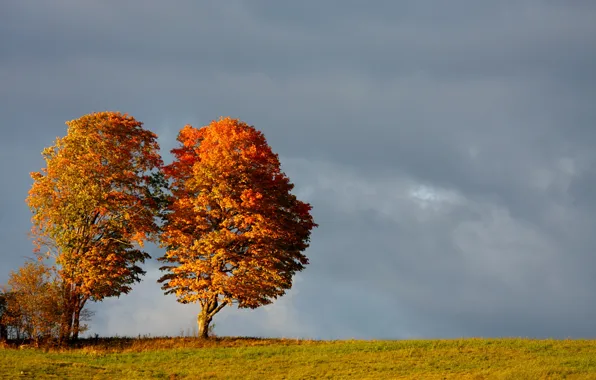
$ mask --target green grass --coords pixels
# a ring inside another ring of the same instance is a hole
[[[206,342],[190,338],[152,338],[138,339],[114,338],[83,341],[80,347],[63,350],[0,348],[0,379],[34,378],[115,379],[339,379],[343,378],[362,379],[596,379],[596,340],[469,339],[447,340],[360,341],[315,341],[272,339],[224,338]]]

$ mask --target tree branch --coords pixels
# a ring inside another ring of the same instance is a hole
[[[228,301],[224,301],[216,307],[213,311],[208,314],[208,317],[211,318],[216,314],[224,307],[228,304]]]

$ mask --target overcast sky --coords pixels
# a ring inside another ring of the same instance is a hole
[[[588,0],[314,1],[161,1],[153,0],[107,1],[0,1],[0,284],[31,255],[29,211],[24,201],[31,184],[29,173],[43,167],[40,151],[66,132],[65,122],[95,111],[111,110],[129,113],[158,135],[166,163],[178,130],[188,123],[198,128],[221,116],[237,117],[263,131],[274,151],[278,153],[300,199],[311,203],[317,224],[307,253],[312,263],[295,278],[294,288],[274,304],[252,311],[225,309],[214,318],[218,335],[324,338],[435,338],[475,336],[596,337],[596,2]],[[91,332],[103,335],[175,335],[193,330],[199,305],[181,305],[160,290],[155,260],[146,263],[147,274],[129,295],[95,304]],[[157,248],[151,248],[154,259],[163,253]]]

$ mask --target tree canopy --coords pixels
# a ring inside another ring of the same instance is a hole
[[[311,230],[316,226],[310,213],[312,206],[299,200],[292,193],[293,185],[281,169],[277,154],[273,153],[263,134],[245,123],[236,119],[223,118],[199,129],[186,125],[178,135],[179,147],[173,149],[174,162],[164,168],[165,176],[171,183],[171,199],[166,209],[165,222],[159,239],[167,251],[160,260],[166,264],[161,269],[166,272],[160,279],[166,292],[175,294],[180,303],[199,302],[202,309],[198,319],[200,336],[206,337],[209,325],[214,315],[227,305],[234,304],[241,308],[254,308],[268,304],[291,288],[293,275],[305,268],[309,261],[303,252],[308,246]]]
[[[145,240],[155,240],[158,229],[155,219],[160,204],[154,197],[154,172],[162,166],[156,134],[142,128],[142,123],[127,115],[114,112],[98,112],[67,122],[68,129],[66,137],[56,139],[55,144],[42,152],[47,166],[39,172],[30,173],[34,181],[27,200],[33,215],[32,234],[39,253],[55,258],[62,287],[62,295],[67,309],[62,325],[61,338],[78,337],[80,312],[88,300],[100,301],[107,297],[118,296],[131,290],[131,285],[139,280],[144,271],[138,265],[150,256],[141,249]]]
[[[157,243],[166,251],[158,260],[162,262],[160,282],[166,294],[174,294],[180,303],[199,303],[201,308],[197,321],[201,337],[207,337],[212,318],[228,304],[242,308],[256,308],[271,303],[292,287],[293,276],[309,263],[304,251],[308,248],[312,229],[316,227],[309,204],[298,199],[292,192],[294,186],[282,170],[278,155],[273,152],[262,132],[237,119],[222,118],[198,129],[188,125],[179,130],[173,163],[163,166],[156,134],[143,128],[143,124],[127,114],[106,111],[86,115],[67,123],[67,133],[41,152],[46,164],[40,171],[31,173],[33,182],[26,201],[32,213],[32,236],[39,262],[29,262],[12,274],[8,286],[0,288],[0,339],[9,335],[34,339],[57,336],[62,343],[77,338],[85,328],[79,322],[90,318],[86,303],[128,293],[146,272],[139,266],[151,257],[143,248],[146,241]],[[41,264],[48,259],[51,265]]]

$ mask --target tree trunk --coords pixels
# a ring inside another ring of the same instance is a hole
[[[71,334],[72,320],[72,314],[71,310],[70,305],[66,304],[64,309],[61,320],[60,335],[59,339],[61,345],[65,343],[69,340]]]
[[[199,337],[206,340],[209,336],[209,326],[215,314],[216,314],[224,307],[228,304],[228,301],[224,301],[219,304],[217,296],[207,300],[201,300],[201,311],[199,314],[197,319],[199,331]]]
[[[81,314],[89,298],[88,296],[81,296],[77,295],[76,298],[75,308],[74,309],[73,322],[72,339],[76,341],[79,337],[80,329],[80,324]]]
[[[81,308],[78,304],[75,310],[73,320],[72,338],[73,340],[77,340],[78,339],[80,324],[80,316]]]
[[[209,335],[209,326],[212,320],[212,317],[209,317],[209,312],[207,308],[203,307],[197,318],[198,326],[198,333],[200,338],[203,339],[208,339]]]
[[[72,333],[73,322],[74,306],[75,299],[74,295],[74,290],[70,284],[64,286],[63,299],[61,323],[59,341],[61,345],[69,341]]]

